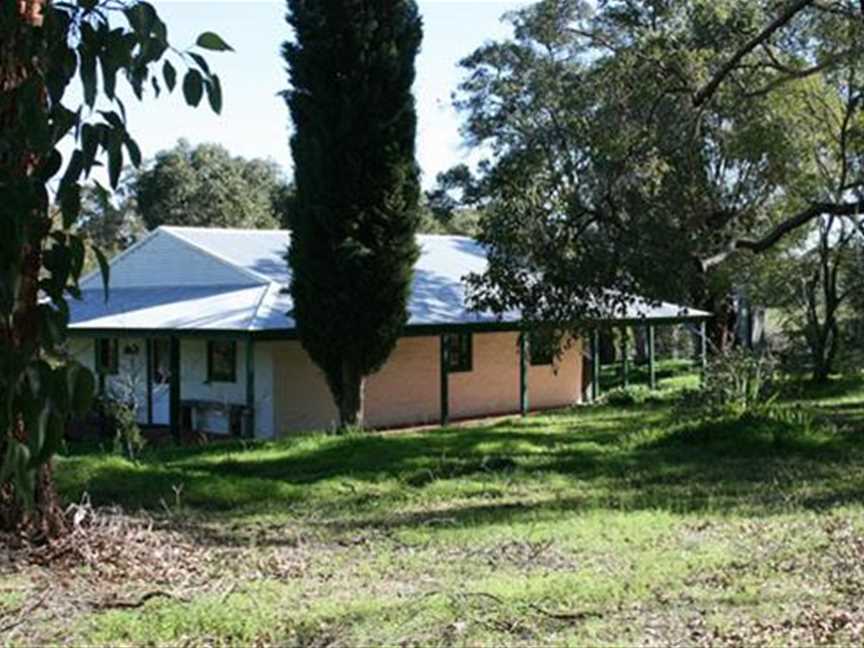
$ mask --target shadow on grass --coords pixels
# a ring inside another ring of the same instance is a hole
[[[447,524],[485,524],[564,511],[616,510],[723,511],[757,514],[792,508],[817,508],[861,500],[864,459],[860,435],[845,430],[803,429],[795,425],[751,417],[682,421],[675,419],[681,414],[666,404],[628,408],[588,407],[558,414],[507,420],[488,426],[337,437],[309,436],[268,443],[216,443],[200,448],[156,449],[144,454],[137,464],[104,454],[74,454],[58,462],[58,482],[65,496],[75,500],[86,490],[97,504],[120,504],[128,508],[217,513],[240,518],[259,514],[296,515],[336,529],[369,526],[387,528]],[[864,402],[824,406],[835,414],[864,412]]]
[[[786,381],[782,387],[783,401],[825,401],[854,398],[860,401],[864,401],[864,382],[860,376],[846,376],[836,377],[825,383],[815,383],[806,376],[796,376]]]

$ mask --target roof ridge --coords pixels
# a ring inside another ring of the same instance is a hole
[[[235,232],[247,234],[280,234],[290,237],[292,234],[291,230],[275,228],[256,228],[222,227],[189,226],[167,225],[161,225],[156,229],[170,232],[175,231],[181,233],[185,231],[216,232]],[[431,233],[418,232],[415,236],[423,238],[458,239],[466,239],[477,242],[475,238],[467,234]]]
[[[161,225],[158,229],[162,229],[170,232],[171,230],[182,231],[229,232],[258,233],[276,233],[288,235],[290,236],[291,232],[290,230],[275,228],[250,228],[228,227],[181,226],[175,225]]]

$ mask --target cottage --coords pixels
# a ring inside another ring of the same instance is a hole
[[[123,389],[136,401],[138,420],[143,424],[270,438],[295,431],[329,428],[338,417],[323,376],[301,347],[291,318],[290,273],[284,258],[291,240],[288,231],[273,231],[161,227],[111,261],[109,298],[106,302],[99,272],[81,281],[83,300],[71,302],[72,354],[99,375],[100,389]],[[518,332],[518,316],[501,318],[467,309],[463,277],[472,272],[482,272],[486,263],[483,247],[468,237],[423,235],[417,237],[422,251],[416,267],[405,332],[385,367],[368,379],[366,390],[366,424],[378,428],[525,411],[573,405],[583,399],[582,344],[572,344],[554,368],[550,357],[532,356]],[[641,308],[627,316],[640,322],[703,321],[709,314],[666,304]]]

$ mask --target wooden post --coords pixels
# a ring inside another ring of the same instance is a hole
[[[246,342],[246,434],[251,438],[255,438],[255,386],[254,357],[255,347],[253,338],[250,336]]]
[[[177,444],[181,441],[181,419],[182,415],[181,408],[181,363],[180,342],[179,338],[172,336],[170,339],[170,387],[169,414],[170,428],[172,437]]]
[[[657,387],[655,348],[655,328],[653,325],[649,325],[648,330],[648,343],[649,365],[649,381],[651,390],[655,390]]]
[[[149,337],[145,342],[146,382],[146,400],[147,424],[152,426],[153,422],[153,341]]]
[[[629,369],[628,346],[628,331],[627,327],[622,327],[621,331],[622,333],[622,342],[621,346],[622,352],[622,383],[625,388],[629,387]]]
[[[707,329],[706,322],[702,321],[700,324],[700,364],[701,378],[704,383],[705,375],[707,368]]]
[[[439,361],[440,371],[440,426],[446,426],[449,422],[449,371],[448,373],[449,355],[448,340],[447,336],[442,334],[440,337]]]
[[[520,370],[519,399],[521,416],[527,416],[529,409],[528,376],[529,362],[528,336],[526,332],[521,332],[519,338],[519,354]]]
[[[597,401],[600,396],[600,362],[599,339],[599,330],[595,328],[592,332],[591,341],[592,373],[592,400]]]

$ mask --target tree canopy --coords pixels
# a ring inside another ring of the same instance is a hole
[[[570,328],[610,313],[631,293],[695,304],[719,314],[715,339],[721,347],[730,339],[724,311],[735,265],[730,256],[737,250],[765,250],[797,226],[829,212],[846,217],[860,212],[861,167],[859,70],[862,52],[860,9],[850,2],[834,2],[831,8],[805,2],[787,19],[779,20],[775,2],[685,0],[673,3],[601,2],[595,7],[578,0],[545,0],[508,16],[514,27],[513,39],[488,43],[461,62],[466,75],[456,96],[467,142],[486,150],[487,158],[461,184],[468,203],[483,207],[479,236],[490,248],[490,271],[472,279],[474,304],[501,312],[519,307],[528,320],[551,321]]]
[[[174,148],[158,153],[153,161],[135,173],[131,183],[139,212],[147,229],[154,229],[161,225],[272,229],[281,227],[286,221],[285,210],[291,191],[278,165],[272,161],[257,159],[250,160],[231,155],[223,146],[216,144],[203,144],[193,147],[183,139]]]
[[[120,182],[113,194],[99,184],[89,184],[82,187],[81,198],[81,213],[74,227],[75,232],[98,248],[109,258],[129,247],[145,235],[147,230],[137,210],[134,195],[131,191],[129,173]],[[90,269],[94,263],[88,260],[84,265]]]

